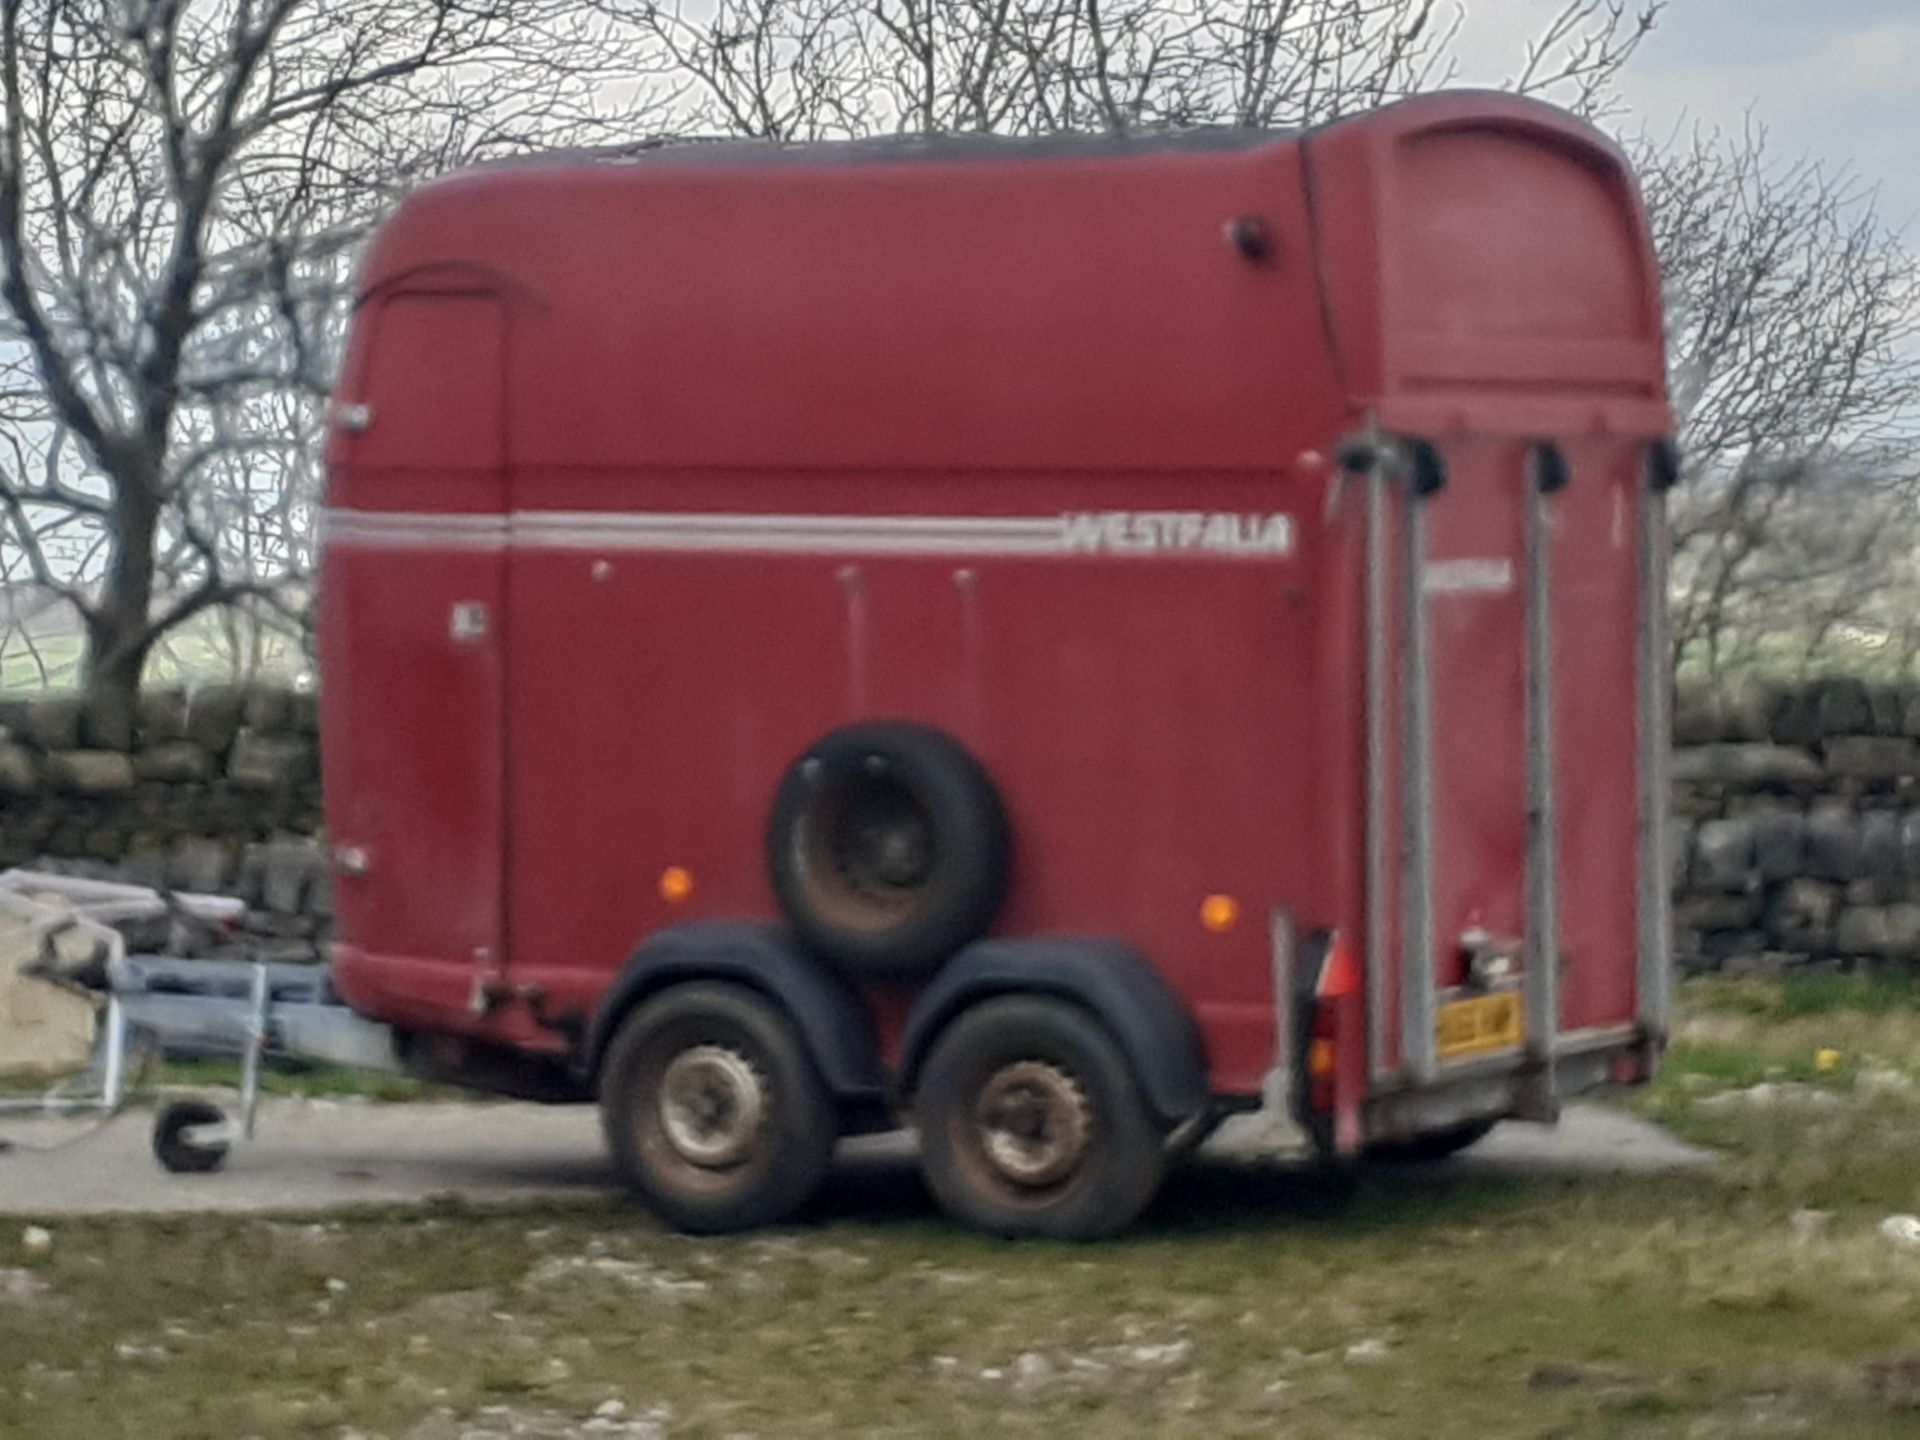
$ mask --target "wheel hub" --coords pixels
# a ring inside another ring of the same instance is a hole
[[[1053,1185],[1073,1173],[1088,1148],[1091,1132],[1090,1110],[1085,1093],[1070,1072],[1050,1063],[1030,1060],[1008,1065],[994,1074],[983,1088],[974,1112],[981,1148],[990,1164],[1003,1178],[1024,1187]]]
[[[868,781],[849,796],[835,844],[836,863],[849,883],[862,892],[884,895],[891,892],[910,891],[924,884],[932,868],[933,839],[927,817],[909,793],[895,783]]]
[[[746,1056],[733,1049],[715,1045],[697,1045],[675,1056],[662,1075],[659,1094],[659,1118],[668,1144],[684,1161],[706,1168],[722,1168],[738,1164],[748,1157],[766,1120],[769,1108],[766,1081]]]

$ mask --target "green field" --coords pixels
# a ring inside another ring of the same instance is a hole
[[[482,1211],[447,1206],[331,1217],[58,1220],[49,1249],[29,1250],[17,1225],[0,1234],[0,1434],[58,1440],[188,1437],[728,1436],[1115,1435],[1347,1437],[1911,1437],[1920,1433],[1920,1253],[1880,1233],[1889,1215],[1920,1209],[1920,1014],[1898,1002],[1910,989],[1813,984],[1691,985],[1679,1042],[1661,1084],[1630,1102],[1724,1156],[1714,1167],[1622,1178],[1476,1179],[1441,1171],[1366,1171],[1346,1179],[1213,1161],[1180,1171],[1138,1235],[1103,1246],[1006,1245],[957,1231],[935,1217],[909,1173],[840,1184],[803,1226],[748,1239],[685,1240],[613,1202]]]
[[[79,683],[82,646],[80,631],[70,615],[56,612],[35,619],[27,629],[12,628],[0,637],[0,694],[10,698],[28,698],[75,689]],[[231,681],[245,676],[251,657],[236,667],[234,645],[217,616],[207,616],[168,634],[156,649],[148,666],[147,683],[155,688],[194,682]],[[273,633],[265,637],[254,674],[267,679],[288,679],[302,670],[307,662],[292,638]]]

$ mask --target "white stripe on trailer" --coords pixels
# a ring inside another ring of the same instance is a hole
[[[974,556],[1109,555],[1123,557],[1200,556],[1227,559],[1274,559],[1292,555],[1295,544],[1294,520],[1287,514],[1183,511],[1098,511],[1026,516],[822,515],[608,511],[525,511],[494,515],[332,510],[323,513],[323,544],[395,549],[500,549],[818,554],[932,554]]]
[[[343,545],[370,548],[428,549],[501,549],[508,541],[508,525],[506,516],[490,515],[374,512],[328,509],[321,514],[320,535],[322,546]]]

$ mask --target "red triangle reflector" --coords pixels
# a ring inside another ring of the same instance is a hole
[[[1317,997],[1323,1000],[1357,995],[1361,989],[1359,967],[1344,937],[1336,935],[1333,940],[1328,958],[1322,970],[1316,990]]]

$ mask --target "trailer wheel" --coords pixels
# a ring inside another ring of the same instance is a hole
[[[995,919],[1006,893],[1010,846],[1004,811],[995,787],[977,760],[951,737],[930,728],[900,722],[851,726],[824,737],[791,767],[777,794],[768,830],[767,851],[773,890],[799,938],[817,953],[855,973],[879,977],[924,975],[985,931]]]
[[[1120,1049],[1100,1024],[1076,1006],[1048,997],[1019,995],[990,999],[963,1013],[938,1039],[924,1066],[915,1102],[926,1179],[944,1209],[960,1220],[1001,1236],[1086,1240],[1115,1234],[1134,1220],[1153,1198],[1165,1173],[1165,1138],[1145,1105]]]
[[[156,1158],[163,1168],[172,1173],[205,1173],[218,1170],[227,1159],[231,1147],[225,1142],[201,1143],[188,1138],[186,1131],[195,1128],[223,1123],[225,1116],[218,1107],[205,1101],[188,1100],[168,1103],[157,1115],[152,1134],[152,1147]]]
[[[674,986],[644,1002],[624,1023],[609,1052],[600,1087],[602,1125],[621,1176],[648,1206],[674,1227],[691,1233],[722,1233],[772,1223],[789,1215],[810,1199],[825,1175],[837,1134],[831,1102],[798,1035],[773,1005],[753,991],[732,984],[697,982]]]
[[[1422,1163],[1443,1160],[1479,1142],[1493,1130],[1498,1120],[1490,1118],[1468,1122],[1404,1140],[1379,1142],[1368,1146],[1365,1152],[1368,1158],[1397,1163]]]

